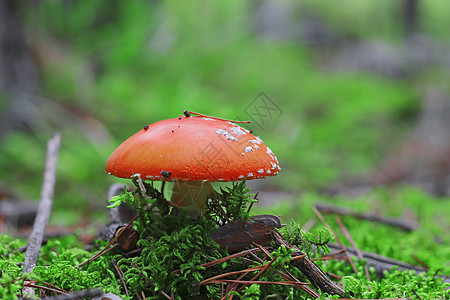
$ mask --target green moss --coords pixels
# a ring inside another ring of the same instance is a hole
[[[125,257],[123,251],[116,249],[79,268],[74,267],[93,255],[85,250],[75,235],[50,240],[42,248],[37,267],[29,276],[41,284],[52,282],[61,289],[78,291],[95,287],[126,297],[123,285],[112,262],[118,265],[121,271],[131,299],[135,293],[144,293],[148,299],[161,299],[160,290],[168,294],[172,291],[177,299],[195,298],[201,295],[211,298],[219,298],[221,291],[220,284],[204,285],[195,284],[204,279],[227,272],[240,270],[259,265],[238,258],[205,268],[200,265],[229,255],[226,251],[221,250],[210,234],[223,219],[222,210],[210,210],[201,218],[193,220],[185,210],[177,215],[155,213],[163,207],[160,192],[150,184],[146,184],[148,198],[127,192],[113,199],[111,207],[125,202],[137,208],[138,216],[134,224],[140,235],[138,246],[142,251],[134,257]],[[430,272],[419,274],[394,269],[380,278],[370,269],[370,281],[365,277],[364,261],[354,261],[359,274],[354,273],[350,265],[343,261],[331,260],[317,262],[323,270],[342,277],[341,282],[349,296],[363,299],[378,298],[445,299],[448,295],[440,275],[450,274],[450,270],[445,258],[449,256],[448,250],[435,240],[427,225],[415,232],[406,233],[387,226],[346,217],[342,219],[360,249],[374,252],[408,262],[413,263],[412,253],[431,267]],[[1,279],[0,294],[5,299],[16,299],[23,283],[22,266],[17,264],[24,261],[24,254],[16,250],[26,242],[3,234],[0,238],[0,261]],[[326,244],[331,238],[329,231],[321,227],[309,232],[302,230],[295,222],[282,228],[282,233],[289,242],[296,245],[312,258],[321,258],[321,251],[314,250],[314,245],[327,252]],[[248,205],[254,201],[249,189],[242,182],[221,190],[216,196],[224,210],[235,220],[248,217]],[[254,285],[244,288],[239,294],[242,299],[251,299],[277,297],[293,299],[311,299],[308,295],[300,289],[279,285]],[[274,247],[271,257],[277,257],[272,268],[261,275],[257,280],[278,281],[284,280],[274,270],[283,266],[300,281],[307,281],[302,272],[289,264],[292,252],[283,247]],[[396,199],[407,199],[412,207],[420,207],[425,197],[432,202],[431,197],[417,190],[406,188],[395,193],[384,190],[374,191],[380,201],[392,202],[392,195]],[[352,206],[356,209],[365,209],[367,202],[353,201]],[[107,244],[103,241],[98,241],[95,253]],[[334,228],[338,228],[333,219],[326,216],[327,221]],[[396,205],[392,205],[390,211],[393,216],[397,214]],[[423,212],[421,217],[426,219],[433,206],[427,212]],[[334,299],[323,294],[321,299]],[[448,243],[444,234],[442,243]],[[340,237],[345,244],[345,237]],[[435,230],[435,234],[443,233]]]
[[[448,299],[449,294],[446,288],[450,286],[449,284],[443,284],[443,277],[436,277],[436,270],[431,270],[427,273],[416,274],[412,271],[400,271],[393,268],[389,273],[385,271],[385,277],[380,279],[372,275],[372,280],[368,281],[360,264],[358,264],[359,268],[359,275],[347,276],[343,276],[343,285],[348,294],[356,298],[367,299],[403,298],[412,299]]]

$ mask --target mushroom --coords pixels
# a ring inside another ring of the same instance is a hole
[[[277,159],[273,153],[262,141],[259,137],[255,136],[248,130],[228,120],[212,117],[185,111],[185,116],[160,121],[146,126],[121,144],[111,155],[106,164],[106,172],[119,178],[130,178],[135,177],[142,180],[175,182],[170,202],[174,206],[188,208],[191,212],[200,209],[214,190],[209,182],[221,182],[256,179],[277,175],[280,169]]]

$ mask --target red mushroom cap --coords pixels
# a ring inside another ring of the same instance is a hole
[[[187,181],[233,181],[246,179],[254,179],[277,175],[280,169],[277,158],[259,137],[255,137],[251,132],[231,122],[225,120],[205,117],[181,117],[157,122],[145,127],[122,143],[110,156],[106,165],[106,172],[121,178],[130,178],[134,176],[139,176],[144,180]]]

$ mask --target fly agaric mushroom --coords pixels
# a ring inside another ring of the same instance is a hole
[[[257,179],[277,175],[280,169],[277,159],[271,150],[264,144],[260,138],[255,136],[248,130],[230,121],[222,119],[185,111],[185,116],[161,121],[146,126],[121,144],[111,155],[106,164],[106,172],[119,178],[130,178],[135,177],[142,180],[175,181],[170,202],[174,206],[187,208],[192,211],[200,209],[213,191],[210,182],[219,182]]]

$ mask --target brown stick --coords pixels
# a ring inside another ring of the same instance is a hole
[[[354,241],[349,232],[344,225],[339,217],[340,216],[336,216],[336,220],[338,223],[340,227],[342,232],[343,232],[347,239],[353,247],[355,249],[357,256],[359,260],[363,260],[364,258],[361,252]],[[369,270],[367,265],[364,266],[364,267],[367,280],[370,281],[370,277]]]
[[[93,289],[91,290],[87,290],[74,293],[65,294],[61,294],[56,296],[45,298],[47,300],[72,300],[86,298],[90,298],[102,296],[105,293],[101,290],[97,289]]]
[[[193,114],[200,117],[209,118],[223,121],[227,121],[235,123],[250,123],[250,121],[248,121],[232,120],[220,118],[206,115],[199,113],[191,111],[189,111],[185,110],[184,112],[186,117],[186,112],[188,115]]]
[[[292,281],[301,282],[296,278],[283,267],[282,266],[282,270],[280,270],[274,269],[274,272],[279,275],[283,278],[288,281]],[[319,298],[320,294],[308,286],[306,285],[299,285],[298,287],[303,290],[310,295],[315,298]],[[266,258],[271,258],[270,253],[268,253],[267,249],[261,246],[261,248],[260,248],[266,256]],[[260,258],[251,252],[249,254],[253,256],[254,256],[255,260],[262,264],[265,262]],[[301,255],[299,256],[294,256],[296,259],[304,257],[306,255]]]
[[[291,263],[299,269],[308,279],[312,284],[318,288],[323,292],[333,295],[338,295],[341,297],[345,297],[345,293],[343,289],[338,286],[332,281],[328,278],[326,274],[312,261],[306,256],[304,258],[292,261]],[[289,249],[295,249],[295,252],[291,255],[295,256],[304,255],[298,248],[289,244],[277,230],[273,230],[273,235],[275,243],[280,246],[282,245]]]
[[[375,271],[379,276],[383,276],[383,272],[391,270],[393,266],[398,266],[398,270],[413,270],[417,272],[426,272],[427,270],[421,267],[409,264],[373,253],[363,251],[359,250],[366,261],[367,265],[373,267]],[[335,251],[341,251],[342,247],[334,243],[328,243],[327,245],[332,252],[330,255]],[[357,253],[355,249],[351,247],[345,247],[348,254],[353,257],[353,256],[358,257]]]
[[[119,246],[119,243],[113,244],[124,234],[125,230],[123,230],[117,233],[114,237],[104,248],[94,255],[92,256],[87,260],[81,263],[74,267],[78,268],[83,266],[89,262],[91,262],[95,260],[99,257]],[[124,228],[130,228],[131,224],[134,222],[137,217],[137,215],[136,215]]]
[[[73,300],[87,298],[91,299],[91,298],[95,297],[99,297],[103,295],[106,296],[106,294],[104,295],[103,291],[98,289],[93,289],[91,290],[87,290],[74,293],[71,293],[67,295],[63,294],[51,297],[45,298],[47,300]],[[107,297],[103,298],[101,299],[107,299],[105,298]]]
[[[119,276],[120,279],[124,288],[125,292],[127,297],[129,297],[129,295],[127,287],[123,277],[123,273],[118,266],[116,262],[112,258],[111,263]]]
[[[38,289],[50,291],[54,293],[58,293],[60,294],[67,295],[70,293],[60,291],[60,290],[50,287],[37,285],[33,283],[24,283],[24,287],[29,288],[38,288]]]
[[[349,254],[347,253],[345,248],[338,237],[333,230],[325,220],[318,209],[314,206],[313,205],[312,209],[317,216],[330,232],[333,234],[334,238],[339,245],[343,251],[343,252],[347,258],[347,260],[351,265],[356,275],[357,273],[358,275],[358,271],[352,260],[350,258]]]
[[[360,250],[359,251],[366,261],[366,265],[374,268],[376,274],[381,277],[384,277],[384,271],[390,271],[396,265],[400,271],[405,270],[410,270],[419,273],[427,272],[427,269],[420,266],[413,265],[386,257],[373,253]],[[332,257],[332,259],[342,259],[347,260],[347,258],[342,256],[343,251],[340,245],[333,243],[328,243],[327,245],[330,249],[333,252],[328,255],[321,258],[326,260],[328,257]],[[346,253],[352,257],[356,256],[357,258],[358,255],[355,249],[351,247],[346,247],[344,246]],[[450,284],[450,278],[446,276],[436,275],[436,277],[440,277],[444,279],[444,283]]]
[[[418,229],[418,224],[402,221],[404,220],[385,217],[376,214],[370,213],[362,213],[351,210],[346,208],[334,206],[322,203],[318,203],[314,205],[321,213],[326,214],[335,214],[351,216],[357,218],[385,224],[391,226],[396,227],[405,231],[412,231]]]
[[[61,135],[58,131],[47,143],[47,148],[45,165],[43,178],[43,182],[41,190],[41,196],[36,217],[34,223],[32,231],[28,240],[28,245],[25,256],[23,273],[26,274],[32,272],[37,263],[37,261],[45,231],[51,212],[53,202],[54,188],[56,180],[56,173],[60,143],[61,139]],[[28,296],[34,296],[34,288],[24,288],[24,293]]]

